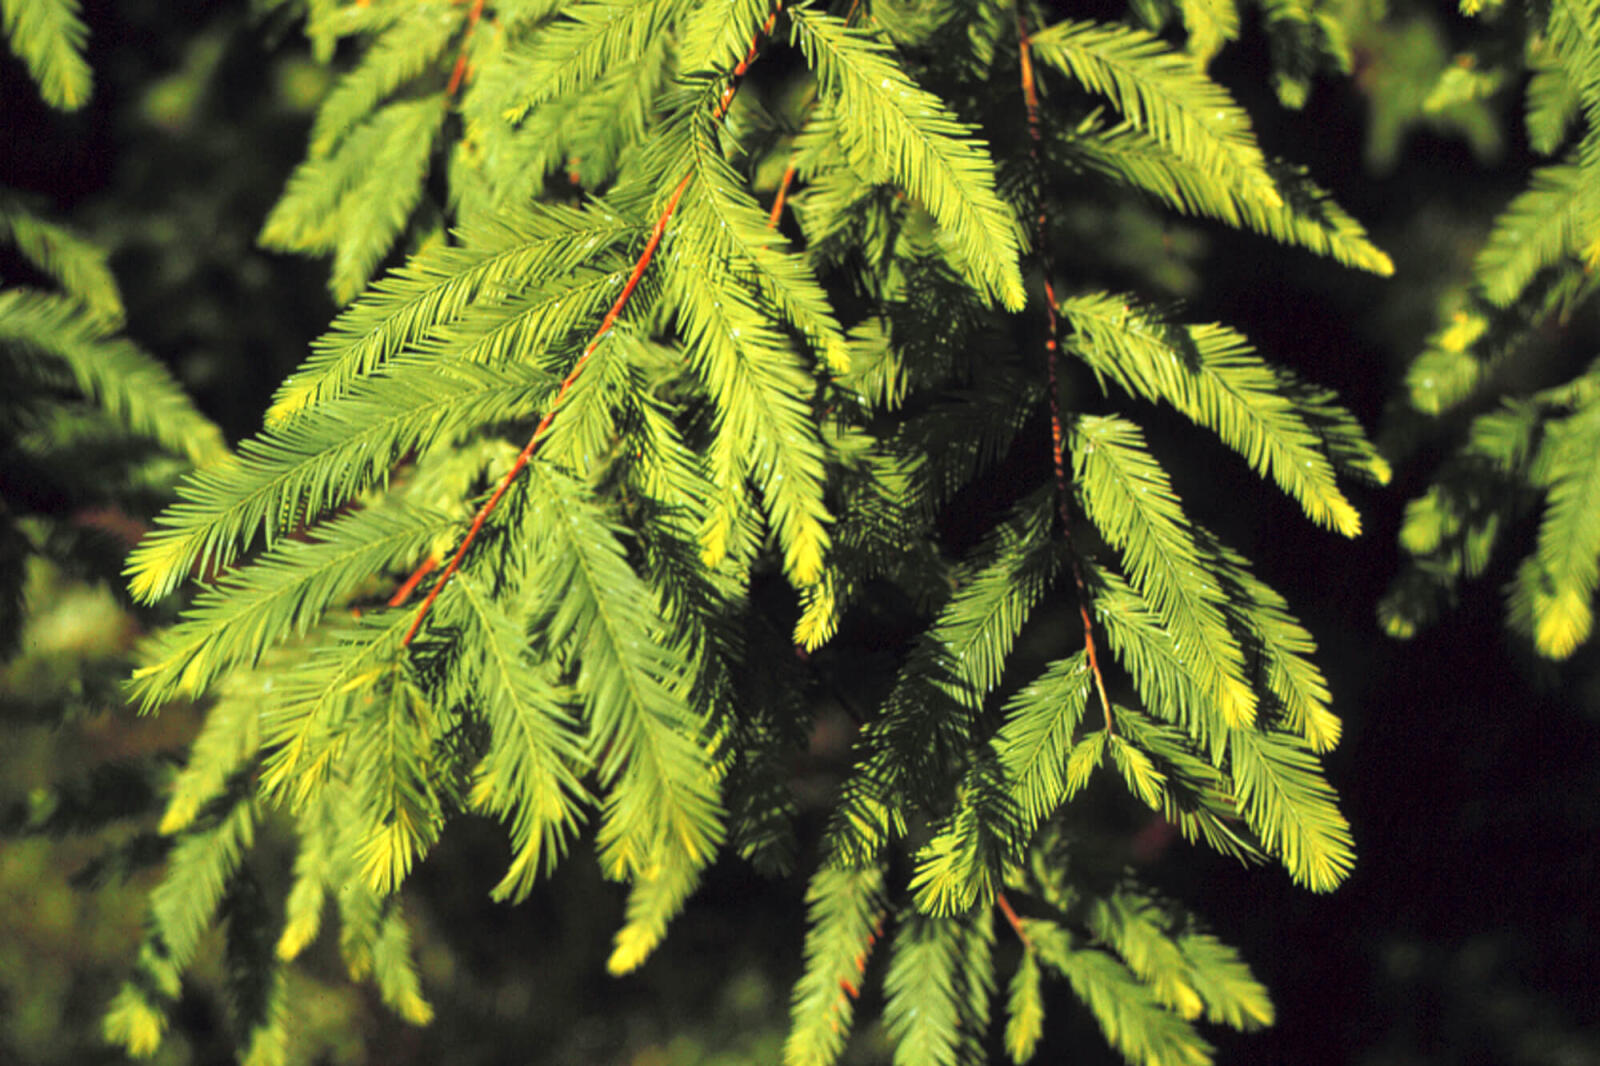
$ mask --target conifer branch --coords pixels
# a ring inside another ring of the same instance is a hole
[[[1071,492],[1064,453],[1065,447],[1058,375],[1059,328],[1047,231],[1048,216],[1042,203],[1035,217],[1036,251],[1043,276],[1048,332],[1045,344],[1048,380],[1052,446],[1052,460],[1057,513],[1068,554],[1083,631],[1088,663],[1093,676],[1108,735],[1114,735],[1114,722],[1099,661],[1090,608],[1092,602],[1073,540],[1070,508]],[[1018,2],[1016,12],[1021,77],[1030,141],[1030,159],[1042,193],[1044,186],[1039,148],[1043,138],[1039,101],[1031,57],[1030,36],[1025,16]]]
[[[810,925],[783,1058],[788,1066],[833,1066],[848,1038],[886,915],[898,913],[881,978],[895,1063],[979,1062],[992,1008],[994,905],[1023,946],[1009,995],[1006,1048],[1022,1063],[1042,1038],[1045,973],[1066,979],[1130,1061],[1199,1062],[1208,1052],[1187,1025],[1199,1014],[1239,1028],[1271,1018],[1263,995],[1226,947],[1174,934],[1166,910],[1080,850],[1080,792],[1103,765],[1190,839],[1251,860],[1276,854],[1302,884],[1332,888],[1353,861],[1348,832],[1316,759],[1339,734],[1309,640],[1280,598],[1187,514],[1138,425],[1076,404],[1064,351],[1138,399],[1169,402],[1330,523],[1335,472],[1382,468],[1354,421],[1325,395],[1259,359],[1224,327],[1170,327],[1121,298],[1056,293],[1056,158],[1187,210],[1356,260],[1369,255],[1361,229],[1328,204],[1275,201],[1298,186],[1260,158],[1246,116],[1204,73],[1203,58],[1236,32],[1232,0],[1174,0],[1188,46],[1118,25],[1067,23],[1043,29],[1027,4],[869,6],[718,0],[355,3],[310,14],[312,40],[364,49],[320,110],[309,156],[264,235],[303,251],[334,251],[341,286],[360,284],[415,220],[423,177],[438,161],[453,238],[429,242],[341,313],[233,464],[195,476],[133,564],[142,599],[253,556],[198,597],[167,637],[147,645],[133,692],[150,704],[220,690],[162,824],[181,843],[205,832],[217,795],[247,788],[295,813],[299,849],[274,968],[304,951],[336,898],[345,962],[410,1022],[430,1017],[393,894],[458,812],[502,821],[513,853],[493,898],[518,901],[555,869],[592,815],[600,872],[631,887],[610,970],[641,966],[723,850],[787,873],[802,831],[787,772],[818,694],[762,668],[788,652],[761,569],[770,557],[799,595],[801,661],[882,589],[904,598],[906,658],[835,693],[860,728],[807,897]],[[1049,413],[1052,470],[1003,513],[980,504],[971,552],[940,526],[955,500]],[[973,93],[1015,31],[1028,141],[1000,168],[971,116]],[[1596,585],[1578,503],[1600,479],[1596,462],[1554,472],[1549,558],[1564,588]],[[797,61],[773,75],[802,127],[777,142],[760,106],[729,110],[782,13]],[[1029,627],[1060,604],[1069,565],[1084,643],[1028,681]],[[1127,123],[1069,122],[1050,107],[1050,67],[1117,105]],[[1018,259],[1031,229],[1046,306],[1030,352],[1005,342],[1028,297]],[[125,1044],[153,1049],[162,1023],[155,1007],[129,999],[116,1022]],[[281,1031],[270,987],[251,1002],[263,1048]],[[381,608],[370,584],[421,560]],[[970,54],[930,60],[964,20]],[[1104,673],[1115,665],[1136,699],[1112,706]],[[1059,911],[1020,916],[1010,890]],[[768,206],[751,177],[781,173]],[[373,163],[406,161],[405,183]],[[890,890],[887,867],[915,864]],[[1084,729],[1097,699],[1105,728]]]
[[[7,192],[0,190],[0,244],[9,244],[36,269],[53,279],[63,292],[81,302],[95,320],[109,328],[123,326],[125,311],[115,278],[112,273],[107,252],[69,229],[38,216]]]
[[[1536,540],[1507,587],[1507,625],[1545,658],[1563,661],[1592,639],[1595,589],[1600,582],[1600,526],[1595,519],[1596,486],[1600,484],[1600,398],[1595,367],[1578,367],[1590,354],[1566,339],[1551,343],[1579,306],[1593,307],[1600,256],[1600,205],[1595,178],[1600,171],[1600,64],[1594,5],[1586,0],[1561,0],[1541,7],[1522,27],[1527,51],[1495,73],[1512,82],[1527,74],[1525,127],[1534,150],[1563,157],[1533,171],[1524,190],[1499,212],[1473,264],[1472,277],[1440,302],[1440,322],[1406,373],[1411,408],[1432,417],[1473,405],[1498,408],[1478,416],[1463,440],[1456,421],[1417,419],[1402,435],[1433,420],[1437,428],[1405,444],[1416,451],[1454,435],[1453,454],[1437,469],[1428,488],[1408,505],[1399,541],[1410,560],[1378,607],[1389,635],[1406,640],[1435,618],[1463,580],[1481,577],[1536,506],[1541,511]],[[1536,378],[1552,379],[1558,359],[1569,360],[1564,383],[1532,393],[1526,371],[1537,365]],[[1515,363],[1533,357],[1521,371]]]
[[[578,359],[561,383],[553,400],[525,445],[490,497],[479,510],[461,543],[419,608],[416,617],[402,642],[403,647],[411,644],[446,583],[460,566],[466,553],[501,500],[534,455],[544,438],[564,398],[601,342],[617,322],[653,259],[667,227],[696,173],[691,170],[681,178],[653,226],[649,239],[637,259],[622,289]],[[742,59],[735,68],[713,111],[712,120],[718,122],[725,118],[741,79],[757,56],[761,40],[770,33],[781,5],[774,7]]]
[[[853,1019],[856,995],[868,958],[881,932],[885,911],[883,870],[876,865],[857,869],[823,867],[813,875],[806,894],[809,924],[804,950],[805,968],[794,989],[791,1002],[791,1027],[784,1047],[783,1066],[831,1066],[838,1057]]]
[[[0,25],[10,49],[26,66],[46,104],[64,110],[78,110],[88,101],[92,88],[92,74],[85,57],[88,29],[83,21],[79,0],[0,0]]]
[[[1021,310],[1025,303],[1012,211],[1000,200],[993,186],[994,165],[983,142],[949,112],[943,101],[910,79],[886,46],[870,35],[852,31],[838,19],[803,7],[791,12],[791,33],[817,76],[822,96],[845,121],[834,123],[852,165],[866,168],[881,181],[886,178],[927,209],[947,235],[946,253],[976,291],[1010,310]]]
[[[1032,1060],[1038,1041],[1043,1037],[1044,1008],[1042,984],[1043,975],[1035,952],[1029,951],[1024,953],[1011,980],[1007,1000],[1008,1019],[1005,1031],[1005,1045],[1013,1063],[1021,1065]]]
[[[625,307],[654,256],[666,227],[689,183],[690,176],[686,175],[679,183],[653,228],[649,240],[637,260],[622,290],[589,343],[559,387],[555,398],[510,468],[502,478],[494,492],[477,513],[462,542],[420,606],[416,617],[401,643],[406,646],[410,645],[444,586],[459,567],[467,551],[507,491],[526,466],[543,440],[564,398],[605,336],[612,328]]]

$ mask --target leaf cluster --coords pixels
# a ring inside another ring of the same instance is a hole
[[[1335,536],[1360,532],[1342,477],[1384,481],[1388,471],[1350,414],[1231,330],[1110,287],[1107,271],[1057,272],[1052,247],[1084,186],[1149,218],[1174,208],[1382,274],[1390,261],[1321,189],[1261,151],[1248,114],[1205,68],[1241,22],[1230,2],[1135,3],[1127,21],[1047,21],[1028,4],[771,4],[749,0],[580,0],[571,4],[376,0],[299,6],[314,53],[338,69],[313,123],[307,153],[260,232],[265,246],[325,257],[342,311],[236,453],[224,453],[130,353],[87,325],[115,309],[70,240],[12,221],[17,246],[83,300],[6,292],[4,327],[62,364],[104,408],[200,463],[126,564],[130,591],[145,605],[181,594],[180,620],[143,641],[129,693],[145,711],[194,702],[206,715],[158,826],[173,845],[134,974],[107,1015],[106,1034],[135,1055],[154,1052],[206,928],[221,923],[239,986],[236,1036],[249,1062],[295,1059],[292,963],[317,940],[332,900],[344,966],[410,1024],[432,1017],[409,948],[402,889],[459,815],[484,814],[505,824],[512,854],[493,896],[518,903],[590,833],[602,873],[629,889],[609,969],[643,966],[712,863],[733,855],[771,873],[807,865],[809,926],[784,1057],[789,1064],[832,1064],[845,1046],[875,948],[885,950],[883,1022],[897,1063],[979,1062],[1003,981],[1006,1045],[1019,1063],[1038,1048],[1051,977],[1132,1063],[1210,1062],[1200,1025],[1270,1025],[1271,1005],[1238,954],[1088,841],[1107,837],[1094,796],[1320,892],[1349,875],[1354,843],[1318,761],[1340,736],[1310,634],[1181,497],[1147,426],[1153,404],[1169,408]],[[828,685],[859,714],[860,729],[823,833],[808,835],[787,779]],[[1285,97],[1342,54],[1335,22],[1310,6],[1266,4]],[[841,641],[890,601],[914,619],[890,670],[840,682]],[[258,826],[280,827],[296,855],[280,921],[249,869]],[[1039,471],[993,508],[963,513],[967,494],[1032,450]],[[976,527],[965,543],[947,534],[953,516]],[[995,98],[1030,124],[995,121]]]
[[[165,365],[120,334],[125,309],[105,250],[54,220],[21,195],[0,188],[0,246],[41,283],[0,285],[0,372],[9,384],[0,404],[0,661],[16,651],[22,624],[22,595],[31,559],[52,557],[65,562],[74,508],[143,509],[159,502],[186,465],[216,462],[228,452],[218,429],[194,405]],[[77,75],[84,30],[71,3],[5,4],[7,35],[39,81],[47,102],[63,109],[78,106],[87,94],[87,66]]]
[[[1411,365],[1406,379],[1412,408],[1430,421],[1411,434],[1452,438],[1448,454],[1424,491],[1409,504],[1399,540],[1410,561],[1380,606],[1380,619],[1392,636],[1411,637],[1455,597],[1462,582],[1483,576],[1519,528],[1535,524],[1532,549],[1517,565],[1508,589],[1507,620],[1546,659],[1566,660],[1592,638],[1595,590],[1600,578],[1600,503],[1597,497],[1595,372],[1587,349],[1575,349],[1563,331],[1592,314],[1593,273],[1600,251],[1600,57],[1589,31],[1595,11],[1584,3],[1558,2],[1515,24],[1508,14],[1484,10],[1479,17],[1519,42],[1513,51],[1498,42],[1475,67],[1496,86],[1524,84],[1524,126],[1532,148],[1553,160],[1533,170],[1526,188],[1498,213],[1466,279],[1442,299],[1439,324]]]

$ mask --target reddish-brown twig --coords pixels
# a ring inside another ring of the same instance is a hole
[[[788,192],[797,174],[797,167],[792,161],[783,173],[769,216],[769,228],[776,228],[780,221]]]
[[[682,177],[656,221],[646,244],[636,261],[622,290],[559,388],[547,411],[520,452],[487,501],[480,507],[461,543],[423,601],[402,642],[403,647],[411,644],[444,587],[462,563],[467,552],[506,493],[537,451],[569,390],[606,334],[611,330],[622,313],[655,255],[668,225],[694,175],[692,170]],[[712,114],[719,121],[726,116],[739,81],[756,58],[761,40],[772,30],[780,4],[775,7],[752,42],[745,56],[736,67]],[[407,584],[413,587],[427,571],[420,569]],[[404,599],[397,591],[395,602]]]
[[[1057,364],[1059,345],[1059,326],[1048,245],[1047,216],[1043,205],[1044,175],[1039,151],[1042,140],[1042,120],[1031,55],[1030,39],[1025,17],[1019,7],[1016,14],[1022,87],[1030,139],[1030,156],[1040,188],[1041,202],[1035,220],[1036,251],[1043,276],[1048,332],[1046,347],[1052,445],[1052,458],[1058,519],[1065,539],[1082,623],[1086,654],[1104,716],[1107,733],[1114,734],[1114,722],[1098,658],[1094,629],[1089,606],[1091,601],[1080,563],[1072,541],[1071,488],[1064,457],[1064,435]]]
[[[999,892],[996,897],[996,902],[1004,916],[1025,949],[1030,952],[1033,950],[1033,944],[1020,918],[1010,903],[1004,892]]]
[[[430,554],[424,558],[422,562],[410,576],[395,592],[388,601],[388,606],[397,607],[403,604],[410,596],[420,582],[433,570],[437,567],[439,560]]]
[[[460,49],[447,86],[447,97],[453,98],[460,87],[467,73],[467,53],[474,32],[481,17],[484,6],[484,0],[474,0],[467,16],[466,26]]]
[[[776,228],[781,220],[783,209],[786,203],[788,193],[797,175],[797,166],[795,161],[798,157],[798,152],[794,153],[781,178],[769,215],[769,228]],[[861,0],[852,0],[842,20],[847,26],[852,23],[860,8]]]
[[[580,356],[558,388],[555,398],[512,465],[489,498],[477,513],[462,542],[424,600],[402,643],[409,646],[444,586],[459,567],[467,551],[506,492],[533,456],[560,407],[561,402],[604,337],[613,327],[654,256],[666,228],[693,175],[684,175],[654,226],[649,240],[634,266],[623,289]]]

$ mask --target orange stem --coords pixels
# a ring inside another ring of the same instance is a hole
[[[649,240],[636,261],[624,286],[580,356],[560,385],[550,407],[492,494],[476,514],[463,540],[419,607],[417,615],[402,641],[402,647],[411,644],[445,585],[461,565],[467,552],[506,493],[537,451],[563,400],[603,338],[614,326],[654,257],[670,221],[693,177],[691,171],[682,177],[654,225]],[[770,33],[782,4],[778,4],[769,15],[744,57],[733,71],[732,78],[714,108],[714,116],[718,121],[725,117],[741,78],[756,58],[762,37]],[[469,17],[469,34],[484,0],[475,0],[473,12]],[[397,590],[396,599],[404,599]],[[419,581],[422,573],[414,576]]]
[[[996,901],[1004,916],[1025,949],[1029,952],[1033,952],[1033,944],[1024,927],[1020,918],[1015,911],[1004,893],[1000,891],[996,897]]]
[[[447,88],[447,97],[454,97],[467,73],[467,49],[482,13],[485,0],[475,0],[468,13],[466,27],[460,51],[455,62]]]
[[[1047,239],[1047,217],[1043,203],[1044,178],[1039,151],[1042,140],[1042,120],[1031,54],[1030,38],[1025,17],[1019,7],[1016,14],[1021,77],[1030,141],[1030,157],[1040,182],[1041,202],[1035,221],[1035,242],[1044,282],[1048,328],[1046,347],[1052,443],[1052,457],[1057,513],[1067,547],[1080,613],[1087,656],[1104,717],[1107,735],[1115,735],[1114,722],[1098,657],[1094,629],[1089,606],[1091,599],[1072,540],[1070,507],[1071,491],[1064,455],[1065,445],[1057,362],[1060,332]]]
[[[770,228],[776,228],[779,223],[789,190],[797,174],[797,168],[791,161],[783,174],[769,216],[768,224]]]
[[[439,560],[430,554],[422,562],[411,575],[395,592],[388,601],[388,606],[395,607],[402,605],[424,578],[429,573],[438,566]]]
[[[780,221],[788,193],[797,175],[797,168],[792,157],[782,177],[769,216],[769,228],[776,228]],[[852,22],[860,7],[861,0],[853,0],[842,19],[847,26]]]
[[[459,567],[467,551],[506,492],[533,456],[555,416],[562,401],[605,335],[611,330],[627,303],[658,248],[666,227],[691,180],[692,174],[682,178],[654,226],[650,238],[632,270],[626,283],[590,341],[558,389],[556,397],[510,468],[502,478],[494,492],[477,513],[463,541],[421,605],[417,616],[402,642],[404,646],[411,643],[445,584]]]

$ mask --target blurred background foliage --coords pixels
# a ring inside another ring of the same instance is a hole
[[[1217,59],[1217,73],[1256,116],[1268,152],[1302,161],[1396,260],[1396,277],[1384,281],[1132,201],[1086,202],[1070,222],[1080,254],[1111,258],[1130,283],[1238,324],[1267,352],[1338,391],[1399,459],[1397,487],[1359,498],[1369,533],[1348,553],[1315,552],[1294,520],[1229,527],[1226,505],[1208,512],[1317,633],[1348,733],[1330,768],[1358,834],[1362,860],[1353,882],[1330,899],[1295,892],[1283,877],[1244,872],[1136,820],[1113,842],[1238,943],[1279,1004],[1279,1025],[1262,1035],[1218,1036],[1221,1062],[1395,1064],[1600,1062],[1600,939],[1592,896],[1600,871],[1600,658],[1591,646],[1560,666],[1537,660],[1503,627],[1500,591],[1522,551],[1508,551],[1437,626],[1404,646],[1382,637],[1373,610],[1400,564],[1395,542],[1405,500],[1421,488],[1466,416],[1425,420],[1399,401],[1404,370],[1465,278],[1494,214],[1521,188],[1533,163],[1519,117],[1519,87],[1480,74],[1497,34],[1444,3],[1332,0],[1355,56],[1351,78],[1315,81],[1300,112],[1279,108],[1258,25]],[[262,219],[303,150],[311,111],[330,79],[293,28],[238,2],[93,0],[85,4],[96,90],[87,107],[68,116],[46,110],[17,61],[0,56],[1,181],[107,249],[126,304],[126,334],[167,363],[232,441],[256,427],[270,392],[332,316],[321,264],[264,253],[255,243]],[[137,720],[117,694],[134,637],[163,618],[130,609],[117,576],[120,559],[160,500],[157,492],[107,505],[69,494],[23,533],[35,541],[21,592],[20,650],[0,668],[0,1059],[29,1066],[115,1061],[100,1039],[100,1014],[130,965],[160,845],[153,833],[161,786],[197,722],[192,713]],[[303,1049],[326,1063],[576,1063],[672,1066],[777,1061],[803,932],[799,888],[719,866],[651,964],[627,980],[603,975],[622,893],[576,861],[517,909],[491,904],[487,893],[505,861],[502,833],[487,824],[452,833],[406,889],[424,984],[438,1017],[428,1029],[405,1028],[341,974],[335,950],[323,943],[300,969]],[[227,979],[214,944],[155,1062],[201,1064],[229,1060]],[[848,718],[827,708],[794,783],[800,798],[824,796],[848,757]],[[1094,1028],[1066,1002],[1051,1017],[1040,1061],[1111,1061]],[[1252,498],[1251,516],[1291,505],[1263,494],[1247,473],[1194,467],[1178,476],[1186,497]],[[1596,321],[1580,311],[1545,346],[1545,362],[1570,372],[1593,356]],[[269,826],[252,871],[267,887],[282,889]],[[882,1062],[883,1043],[869,1029],[852,1042],[847,1062]],[[0,278],[29,280],[28,267],[0,252]]]

